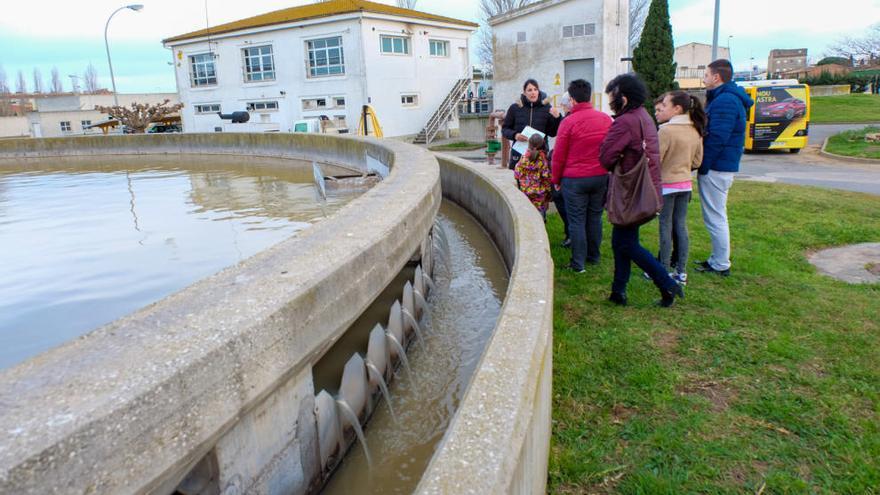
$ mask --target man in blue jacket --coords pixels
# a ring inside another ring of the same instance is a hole
[[[698,262],[698,271],[728,276],[730,272],[730,238],[727,214],[727,197],[735,175],[739,170],[739,164],[744,148],[747,113],[753,102],[743,89],[732,82],[733,68],[727,59],[719,59],[708,65],[703,79],[707,92],[707,104],[706,111],[709,121],[704,143],[703,162],[697,174],[703,219],[711,239],[712,253],[706,261]]]

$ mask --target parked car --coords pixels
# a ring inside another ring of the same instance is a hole
[[[183,131],[180,126],[176,124],[155,124],[147,130],[147,133],[178,133]]]
[[[788,119],[805,115],[806,109],[806,104],[802,100],[795,98],[788,98],[779,102],[763,106],[761,109],[761,115],[765,117],[784,117]]]

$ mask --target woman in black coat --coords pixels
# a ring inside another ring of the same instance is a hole
[[[559,111],[550,104],[546,94],[540,91],[537,81],[528,78],[523,85],[523,92],[519,99],[508,108],[502,127],[502,133],[505,138],[512,141],[528,141],[527,137],[521,134],[525,127],[529,126],[551,137],[555,137],[561,119]],[[512,149],[508,168],[513,169],[520,158],[520,154]]]

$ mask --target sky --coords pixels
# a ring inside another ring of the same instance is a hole
[[[32,72],[35,67],[40,70],[46,88],[52,67],[58,67],[66,91],[71,89],[70,74],[81,76],[90,62],[97,69],[100,85],[110,88],[110,81],[103,35],[106,20],[114,10],[126,4],[117,0],[90,0],[86,2],[41,0],[8,4],[0,18],[0,65],[6,73],[9,86],[14,89],[18,71],[23,71],[29,89],[33,88]],[[808,48],[810,57],[817,62],[827,51],[829,45],[845,35],[858,35],[880,19],[880,0],[839,0],[846,8],[832,8],[824,0],[721,0],[719,45],[730,43],[732,61],[737,70],[747,70],[754,64],[765,68],[769,50],[775,48]],[[170,51],[162,47],[161,39],[203,28],[207,23],[214,25],[310,2],[306,0],[249,0],[243,3],[224,0],[135,0],[145,4],[141,12],[124,9],[113,16],[108,33],[117,88],[120,93],[176,91]],[[714,0],[668,0],[675,45],[691,42],[712,42]],[[479,21],[478,0],[419,0],[416,9],[466,20]],[[390,4],[393,0],[378,0]]]

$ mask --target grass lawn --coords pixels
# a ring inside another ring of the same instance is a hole
[[[880,132],[880,127],[870,126],[862,129],[842,132],[835,135],[829,139],[826,151],[836,154],[848,156],[868,158],[880,159],[880,142],[871,143],[867,143],[864,138],[867,133],[876,133]]]
[[[428,149],[432,151],[466,151],[477,150],[486,147],[486,143],[479,143],[464,141],[459,141],[441,145],[431,146]]]
[[[686,298],[669,310],[652,306],[659,294],[635,267],[628,291],[630,307],[618,308],[607,302],[613,267],[609,227],[606,223],[601,264],[580,275],[559,269],[568,263],[569,251],[558,246],[563,237],[560,217],[550,215],[548,227],[556,269],[554,330],[553,427],[549,481],[549,493],[679,494],[684,493],[880,493],[880,285],[853,286],[816,274],[804,253],[823,247],[880,240],[880,198],[855,193],[740,181],[734,185],[729,201],[734,262],[729,279],[691,271]],[[706,259],[709,243],[696,197],[689,208],[692,260]],[[653,252],[657,246],[657,221],[641,229],[643,245]]]
[[[816,97],[811,97],[811,123],[820,124],[849,122],[864,123],[880,122],[880,95],[857,94]]]

